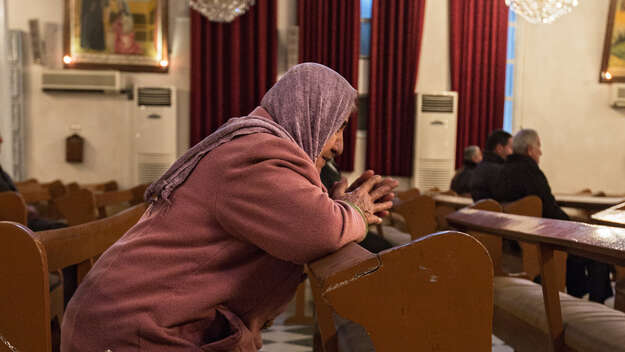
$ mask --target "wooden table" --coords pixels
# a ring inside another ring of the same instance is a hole
[[[621,203],[625,202],[625,197],[601,197],[582,195],[574,195],[554,194],[556,201],[560,206],[582,209],[589,211],[597,211],[605,209]]]
[[[437,204],[449,206],[455,209],[459,209],[473,204],[473,199],[466,197],[455,196],[449,195],[438,194],[433,196],[433,198]]]

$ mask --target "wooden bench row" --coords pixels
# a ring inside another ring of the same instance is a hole
[[[560,251],[618,265],[625,265],[625,229],[534,217],[509,214],[493,211],[464,208],[446,217],[450,224],[479,238],[492,237],[516,240],[535,246],[542,286],[528,280],[501,276],[494,279],[494,333],[517,351],[625,351],[625,314],[600,304],[574,298],[562,292],[562,261],[558,259],[556,253]],[[499,248],[491,242],[484,241],[494,258]]]
[[[20,188],[25,192],[0,192],[0,220],[14,221],[26,224],[22,220],[23,214],[28,214],[26,205],[47,200],[48,209],[53,208],[56,216],[51,217],[57,219],[65,219],[69,226],[77,225],[110,215],[113,210],[119,210],[143,202],[143,195],[148,185],[139,185],[129,189],[123,190],[100,192],[95,192],[86,188],[81,188],[69,191],[57,191],[53,197],[55,186],[46,189],[40,184],[32,183],[28,186]]]
[[[49,273],[77,264],[78,282],[82,280],[97,258],[101,254],[137,222],[147,207],[145,202],[107,218],[72,227],[33,233],[25,226],[12,222],[0,221],[0,277],[2,281],[0,288],[0,336],[18,351],[49,352],[52,347],[50,327],[51,315],[51,305]],[[0,342],[0,351],[7,350],[7,344]]]

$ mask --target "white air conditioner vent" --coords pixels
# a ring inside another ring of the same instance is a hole
[[[151,183],[160,177],[172,164],[176,160],[177,152],[177,123],[176,90],[172,87],[135,87],[135,92],[138,102],[135,108],[133,127],[135,136],[134,145],[135,160],[134,173],[136,183]]]
[[[169,88],[163,88],[143,87],[138,89],[138,98],[137,102],[139,106],[171,106],[172,102],[172,90]]]
[[[611,101],[611,105],[615,108],[625,108],[625,84],[619,84],[613,83],[612,86]]]
[[[422,99],[422,107],[421,112],[445,113],[449,113],[453,112],[454,106],[454,96],[442,95],[423,94]]]
[[[454,173],[456,142],[457,114],[457,92],[434,92],[417,94],[414,152],[413,176],[412,185],[424,191],[434,188],[445,190],[449,189],[450,183]]]
[[[120,72],[116,71],[95,71],[73,70],[44,70],[42,73],[42,89],[45,91],[87,91],[110,92],[118,92],[122,89],[122,85]]]
[[[147,183],[151,183],[156,180],[167,171],[167,170],[171,165],[171,160],[167,154],[157,154],[153,155],[147,154],[141,154],[137,156],[139,160],[137,161],[138,174],[137,180],[139,184]]]
[[[421,189],[428,190],[436,187],[443,190],[449,188],[449,183],[453,175],[453,168],[450,169],[447,160],[420,160],[420,166],[417,171],[418,182]],[[446,186],[442,188],[441,186]]]

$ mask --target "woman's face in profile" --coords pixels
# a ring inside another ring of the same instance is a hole
[[[315,162],[316,167],[319,173],[327,162],[337,156],[342,154],[343,150],[343,132],[349,120],[349,116],[335,134],[331,135],[329,139],[327,140]]]

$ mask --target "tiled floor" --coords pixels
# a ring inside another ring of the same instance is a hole
[[[313,340],[312,341],[313,327],[309,325],[283,325],[285,319],[293,314],[294,309],[293,304],[290,304],[286,312],[276,318],[272,327],[263,332],[263,347],[260,352],[312,352]],[[492,338],[492,352],[513,352],[513,349],[505,344],[502,340],[493,335]]]
[[[313,333],[313,326],[301,326],[293,325],[289,326],[283,325],[274,325],[263,333],[263,347],[260,351],[267,352],[312,352],[313,341],[312,337]]]

